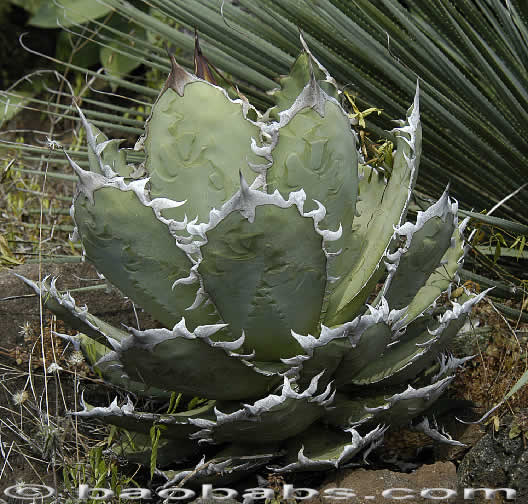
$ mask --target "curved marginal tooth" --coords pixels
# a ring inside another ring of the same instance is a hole
[[[195,328],[194,333],[198,338],[207,338],[214,334],[220,330],[228,326],[228,324],[224,323],[220,323],[218,324],[203,325]],[[243,343],[244,339],[244,334],[243,336],[231,344],[238,344],[237,349]]]
[[[302,366],[303,362],[310,359],[310,356],[306,355],[298,355],[293,357],[285,359],[283,358],[279,359],[285,364],[291,366]]]
[[[323,406],[326,406],[332,403],[336,392],[335,389],[332,393],[332,386],[333,382],[331,380],[328,384],[325,390],[320,394],[310,399],[310,402],[316,402]],[[321,373],[322,374],[325,372]]]
[[[459,231],[461,235],[464,233],[467,226],[470,220],[470,218],[469,216],[465,218],[464,219],[460,224],[459,227]],[[473,235],[474,231],[477,231],[475,230],[474,229],[471,235],[472,235]],[[471,236],[470,237],[468,240],[471,241]]]
[[[271,150],[271,145],[267,144],[263,146],[258,146],[257,142],[255,138],[251,137],[251,148],[253,152],[257,155],[265,158],[269,161],[273,160],[272,159],[271,154],[272,148]]]
[[[242,171],[239,171],[240,183],[240,194],[242,198],[242,199],[246,200],[251,197],[250,196],[250,188],[242,173]]]
[[[454,371],[461,366],[466,362],[474,358],[476,355],[469,356],[462,358],[458,358],[452,355],[451,354],[448,358],[445,354],[441,354],[438,359],[440,367],[440,369],[438,373],[432,377],[432,381],[438,381],[442,376]]]
[[[209,299],[203,287],[200,287],[197,291],[195,299],[191,306],[185,309],[191,311],[192,310],[197,308],[205,301]]]
[[[173,291],[175,287],[179,285],[187,285],[199,282],[199,278],[197,273],[196,270],[196,265],[190,269],[190,272],[188,276],[183,278],[178,279],[173,283],[172,287]]]
[[[242,333],[241,337],[234,341],[230,342],[212,342],[211,346],[215,347],[219,347],[225,350],[229,350],[231,352],[240,348],[241,348],[245,340],[245,335],[246,334]],[[225,327],[229,324],[217,324]]]
[[[340,239],[342,235],[342,226],[340,222],[339,227],[336,231],[324,230],[320,230],[320,233],[323,238],[324,241],[327,242],[336,241]]]
[[[303,350],[307,351],[316,346],[317,340],[318,339],[309,334],[306,336],[296,333],[295,331],[291,330],[291,334],[297,341],[303,349]]]
[[[323,220],[326,215],[326,208],[322,203],[317,200],[312,200],[317,204],[318,208],[311,211],[303,214],[304,217],[309,217],[313,219],[316,224],[317,224],[322,220]]]
[[[299,394],[293,391],[291,388],[289,381],[285,379],[285,387],[287,382],[288,386],[286,392],[283,391],[283,394],[289,397],[298,399],[305,398],[312,398],[317,390],[319,380],[325,372],[324,370],[312,378],[309,386],[305,390],[305,391]]]

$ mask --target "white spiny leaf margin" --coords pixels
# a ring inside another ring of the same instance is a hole
[[[116,396],[109,406],[103,407],[99,406],[89,408],[85,401],[82,393],[80,403],[84,410],[74,412],[69,410],[69,415],[87,418],[91,418],[99,420],[106,417],[111,417],[126,418],[135,420],[139,423],[162,425],[192,425],[189,421],[189,417],[181,417],[176,415],[148,413],[149,412],[136,411],[131,398],[127,395],[127,401],[123,405],[119,406],[117,397]]]
[[[419,78],[416,84],[416,89],[411,114],[407,116],[407,120],[400,120],[400,127],[395,128],[391,131],[398,138],[400,138],[408,144],[411,150],[411,157],[405,156],[407,164],[411,169],[410,184],[408,188],[408,196],[402,213],[400,216],[400,224],[402,223],[407,212],[408,205],[411,199],[418,168],[420,151],[418,153],[417,142],[417,133],[420,129],[419,93]],[[409,135],[408,139],[405,135]]]
[[[301,354],[288,359],[280,359],[284,364],[299,366],[300,371],[304,363],[314,356],[314,351],[318,348],[324,347],[334,340],[339,339],[348,338],[351,347],[355,348],[365,331],[372,326],[379,323],[383,323],[390,324],[391,316],[393,312],[389,312],[389,308],[387,303],[383,297],[382,301],[377,308],[367,304],[369,309],[369,313],[357,317],[353,320],[336,327],[330,328],[321,324],[320,336],[317,338],[309,334],[305,336],[298,334],[292,330],[291,334],[297,341],[304,351],[304,355]]]
[[[250,473],[263,466],[277,456],[277,453],[270,453],[266,454],[261,454],[250,456],[231,456],[221,461],[221,457],[217,463],[211,460],[206,462],[205,454],[193,469],[181,471],[169,479],[162,471],[159,474],[166,477],[168,481],[156,490],[158,491],[177,486],[183,481],[190,482],[201,481],[206,482],[214,480],[214,478],[235,473]]]
[[[284,373],[267,371],[262,369],[250,362],[255,356],[254,352],[250,354],[241,354],[234,352],[243,346],[245,338],[244,332],[238,339],[231,341],[214,341],[209,337],[227,326],[227,324],[214,324],[199,326],[195,328],[193,332],[189,331],[186,326],[184,316],[182,319],[170,330],[165,328],[153,329],[149,329],[142,331],[127,326],[129,336],[123,339],[118,346],[114,346],[115,351],[108,353],[99,360],[95,365],[108,361],[121,361],[121,357],[124,352],[132,350],[147,351],[152,351],[154,347],[166,341],[180,338],[192,340],[199,340],[205,344],[212,348],[218,348],[222,350],[230,357],[234,358],[257,373],[267,376],[286,376],[292,374],[292,369],[288,369]]]
[[[488,289],[461,304],[452,301],[452,309],[445,312],[440,316],[438,318],[439,326],[434,330],[427,329],[431,335],[431,339],[423,343],[415,345],[418,347],[422,347],[422,350],[415,355],[403,366],[396,371],[399,372],[403,370],[428,353],[432,345],[436,343],[441,339],[443,331],[447,329],[451,321],[453,321],[471,312],[473,306],[479,302],[492,289]],[[397,322],[393,327],[393,330],[400,332],[406,330],[399,327]],[[391,375],[381,379],[378,382],[390,377]],[[398,343],[398,341],[393,341],[392,344]]]
[[[188,310],[198,307],[204,300],[208,298],[198,268],[203,258],[201,248],[208,243],[207,233],[213,229],[233,212],[238,212],[250,222],[254,222],[257,207],[265,205],[272,205],[284,209],[296,206],[301,217],[309,218],[313,220],[315,231],[323,238],[323,251],[327,254],[325,244],[329,242],[339,240],[342,234],[341,224],[336,231],[321,229],[318,224],[326,214],[326,209],[321,203],[316,201],[318,209],[305,213],[303,209],[306,198],[305,190],[292,191],[286,200],[277,189],[270,195],[255,188],[257,184],[248,185],[241,172],[240,175],[240,189],[219,209],[214,208],[210,211],[208,222],[198,223],[194,220],[188,223],[186,227],[187,233],[191,236],[182,236],[177,233],[172,233],[180,247],[191,259],[193,263],[188,276],[175,281],[174,286],[198,282],[200,286],[195,300]]]
[[[82,411],[73,412],[69,412],[69,414],[81,416],[94,416],[98,417],[111,416],[116,416],[120,417],[127,416],[135,412],[135,408],[129,396],[127,396],[127,402],[120,406],[118,404],[118,397],[116,396],[110,404],[109,406],[103,407],[95,407],[89,410],[87,404],[84,399],[84,391],[81,393],[80,404],[83,409]]]
[[[464,239],[464,233],[467,226],[471,218],[467,217],[460,223],[458,228],[459,236],[463,243],[463,252],[461,256],[458,260],[458,266],[454,276],[453,282],[450,283],[447,290],[448,298],[451,299],[452,285],[460,285],[460,278],[459,274],[461,269],[462,269],[465,258],[470,248],[470,244],[477,230],[473,229],[466,241]]]
[[[345,117],[349,117],[336,99],[328,95],[319,85],[311,68],[309,81],[289,108],[279,112],[279,121],[257,121],[255,124],[259,127],[261,138],[263,145],[259,146],[256,139],[251,138],[251,148],[254,154],[266,159],[266,163],[258,165],[249,163],[250,168],[263,177],[265,184],[265,179],[268,168],[272,166],[273,162],[273,156],[272,152],[279,142],[280,129],[284,127],[303,109],[310,108],[314,110],[322,117],[324,117],[326,101],[330,101],[336,105],[342,112]]]
[[[334,459],[311,459],[304,455],[304,446],[302,446],[298,453],[298,461],[279,468],[269,467],[269,469],[277,473],[282,473],[296,471],[311,471],[329,469],[334,469],[344,465],[357,454],[365,449],[369,450],[369,447],[381,440],[388,427],[383,427],[379,426],[362,437],[353,427],[343,431],[350,434],[352,438],[351,443],[344,446],[342,451],[338,458]]]
[[[201,427],[202,430],[190,436],[191,439],[198,439],[200,443],[206,442],[210,443],[214,442],[214,430],[221,429],[224,424],[247,421],[257,422],[263,414],[270,412],[277,408],[280,409],[288,400],[305,401],[316,405],[326,409],[334,402],[335,393],[331,388],[332,383],[329,383],[324,391],[320,394],[316,395],[319,380],[325,372],[323,371],[313,377],[308,387],[301,393],[294,391],[291,386],[290,380],[285,375],[280,397],[279,395],[271,394],[264,398],[257,401],[253,404],[242,404],[242,408],[232,413],[228,414],[222,412],[215,407],[216,421],[205,420],[201,419],[189,419],[191,424]]]
[[[393,241],[398,241],[400,237],[405,237],[405,244],[393,253],[385,255],[387,260],[385,263],[388,273],[387,279],[383,287],[383,294],[385,294],[389,288],[393,277],[399,265],[401,258],[410,248],[414,234],[421,230],[428,221],[438,216],[445,223],[450,214],[456,229],[458,219],[457,215],[458,209],[458,203],[455,199],[452,203],[448,195],[448,186],[441,197],[432,205],[424,211],[419,211],[417,217],[416,223],[407,222],[402,225],[395,228],[392,238]],[[455,245],[452,237],[451,244],[451,248]]]
[[[454,378],[453,376],[450,376],[424,387],[416,389],[409,384],[406,390],[402,392],[385,399],[387,402],[383,405],[371,408],[366,406],[364,407],[365,411],[371,414],[375,417],[376,413],[381,413],[389,410],[398,403],[405,400],[420,399],[432,403],[442,395]]]

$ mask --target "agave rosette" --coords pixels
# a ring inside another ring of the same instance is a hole
[[[411,223],[405,219],[420,160],[421,138],[418,91],[405,119],[393,132],[398,139],[390,173],[363,164],[349,118],[339,102],[339,91],[334,81],[306,48],[273,95],[277,105],[262,115],[242,96],[233,100],[224,89],[187,72],[175,62],[136,148],[147,152],[143,171],[126,163],[126,151],[81,117],[87,133],[90,166],[88,171],[69,161],[80,180],[71,213],[87,259],[114,285],[161,323],[163,328],[142,330],[113,327],[76,305],[71,295],[59,293],[54,283],[25,281],[45,297],[47,306],[80,332],[72,340],[107,381],[131,392],[128,402],[103,407],[87,405],[78,415],[116,425],[137,434],[136,457],[149,451],[148,433],[153,425],[163,426],[158,459],[186,465],[187,469],[167,471],[168,485],[190,477],[197,482],[222,476],[225,481],[264,465],[278,472],[342,467],[379,444],[387,427],[412,423],[437,439],[454,442],[431,427],[422,417],[448,386],[461,359],[446,358],[444,351],[481,295],[463,294],[439,317],[433,315],[436,300],[444,293],[450,294],[464,255],[464,223],[457,224],[457,205],[446,193]],[[175,392],[209,399],[192,411],[158,414],[136,410],[134,400],[142,396],[167,399]],[[441,366],[433,378],[422,373],[438,360]],[[373,301],[373,293],[380,281],[384,284]],[[215,460],[204,464],[203,454]]]

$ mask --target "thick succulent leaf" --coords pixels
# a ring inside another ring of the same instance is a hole
[[[186,254],[177,247],[167,225],[157,220],[152,209],[142,204],[133,190],[126,191],[111,187],[104,187],[94,192],[94,204],[81,196],[76,199],[74,216],[87,258],[112,283],[155,318],[167,326],[173,326],[185,312],[191,327],[198,323],[201,315],[207,319],[208,313],[184,311],[194,303],[197,289],[194,285],[179,285],[173,289],[173,285],[176,280],[187,276],[192,265]],[[209,306],[209,312],[213,311]]]
[[[371,308],[371,313],[360,317],[360,329],[354,339],[354,345],[349,351],[345,353],[340,363],[333,376],[338,387],[349,382],[350,379],[383,355],[392,339],[390,324],[390,315],[386,302],[382,306],[378,311]]]
[[[126,338],[129,335],[121,329],[114,327],[89,313],[86,307],[82,308],[77,307],[74,298],[68,293],[61,294],[56,287],[56,279],[53,279],[48,287],[46,278],[39,284],[18,274],[14,274],[18,277],[34,290],[38,295],[42,295],[44,307],[50,310],[59,318],[65,322],[71,327],[88,336],[98,343],[109,348],[112,346],[109,340],[114,340],[118,342]]]
[[[333,230],[341,228],[345,238],[352,233],[358,184],[357,175],[357,154],[355,136],[350,127],[350,122],[346,114],[337,101],[325,94],[312,76],[298,97],[290,108],[280,113],[278,121],[261,125],[264,135],[273,139],[267,150],[262,148],[271,163],[265,175],[269,193],[277,189],[283,194],[302,189],[306,192],[312,209],[317,209],[321,201],[327,213],[322,220],[323,227]],[[339,264],[331,270],[341,272],[339,265],[347,261],[347,249],[334,260]],[[335,244],[341,246],[341,241]]]
[[[352,428],[341,431],[334,430],[320,425],[316,425],[290,441],[287,446],[286,465],[272,469],[278,473],[297,471],[307,471],[330,470],[344,466],[361,453],[365,455],[373,448],[382,441],[385,428],[377,427],[363,436],[359,432]]]
[[[246,333],[245,350],[249,352],[255,350],[257,359],[261,361],[274,361],[300,353],[300,347],[291,334],[291,330],[302,332],[316,332],[322,304],[326,280],[326,259],[322,246],[322,237],[315,231],[312,219],[300,216],[297,208],[280,208],[271,204],[257,207],[254,221],[250,222],[238,212],[233,212],[207,233],[208,243],[202,247],[203,259],[198,267],[205,289],[224,320],[234,334]]]
[[[241,100],[231,100],[223,89],[190,75],[173,61],[173,68],[165,89],[159,96],[147,125],[147,133],[144,144],[147,154],[146,169],[149,174],[152,198],[165,197],[178,200],[186,200],[186,204],[180,208],[166,211],[165,215],[182,221],[186,215],[191,218],[197,217],[200,222],[204,222],[212,208],[220,208],[239,188],[239,171],[243,172],[246,179],[252,182],[256,175],[248,167],[248,162],[256,163],[260,159],[251,152],[251,138],[259,138],[259,128],[245,118],[249,105]]]
[[[403,313],[401,319],[392,327],[395,331],[404,325],[408,325],[427,310],[435,305],[436,300],[446,291],[450,295],[451,286],[459,280],[458,274],[463,262],[465,251],[463,231],[468,221],[466,218],[454,231],[451,240],[451,244],[442,257],[440,264],[418,291]]]
[[[184,284],[174,285],[175,281],[188,276],[192,264],[186,253],[178,247],[170,229],[185,227],[183,223],[163,219],[160,214],[163,209],[181,205],[181,202],[163,199],[150,200],[146,190],[147,179],[136,180],[127,184],[122,177],[117,177],[105,163],[102,157],[107,148],[112,148],[112,143],[102,142],[90,133],[88,142],[92,157],[91,172],[85,171],[70,159],[70,164],[79,177],[80,181],[72,212],[87,258],[112,283],[155,318],[170,328],[186,313],[189,326],[194,327],[202,320],[219,321],[210,316],[214,309],[209,307],[186,312],[187,308],[193,304],[197,294],[197,286]],[[85,130],[91,132],[91,126],[85,120]]]
[[[95,419],[106,424],[114,425],[129,431],[137,432],[145,434],[149,434],[150,430],[153,425],[159,425],[164,427],[163,432],[163,437],[179,440],[188,440],[189,436],[200,430],[190,422],[190,419],[199,418],[211,418],[212,416],[215,401],[209,401],[204,405],[198,408],[180,413],[164,414],[158,414],[136,411],[132,402],[129,397],[126,403],[119,407],[116,397],[113,402],[107,407],[95,407],[87,403],[83,400],[82,404],[85,409],[71,414],[81,417]]]
[[[366,395],[364,390],[358,388],[356,396],[352,391],[348,393],[337,393],[335,403],[336,407],[325,412],[324,421],[331,425],[345,427],[363,425],[373,426],[379,424],[398,426],[407,425],[411,420],[425,411],[441,396],[454,377],[447,377],[429,385],[415,389],[410,385],[402,392],[397,392],[397,388],[393,386],[382,392],[376,392]],[[387,397],[387,393],[392,394]]]
[[[330,297],[324,324],[331,326],[350,320],[360,311],[382,273],[381,262],[391,243],[395,226],[401,225],[405,217],[412,189],[417,176],[421,147],[421,131],[419,111],[419,101],[417,88],[413,106],[409,109],[406,123],[395,131],[398,141],[391,175],[387,182],[382,176],[375,173],[370,177],[370,168],[365,167],[359,185],[359,200],[357,204],[357,216],[354,221],[354,232],[344,233],[342,241],[343,252],[335,259],[348,258],[341,271],[345,272]]]
[[[160,488],[173,488],[185,480],[186,485],[198,486],[204,484],[221,485],[227,485],[234,482],[264,466],[281,453],[277,446],[270,443],[264,447],[256,445],[236,445],[231,444],[219,452],[212,458],[206,462],[205,455],[197,465],[184,470],[159,471],[169,480]]]
[[[447,310],[436,322],[428,317],[422,317],[417,319],[406,328],[404,334],[394,334],[400,339],[394,342],[379,358],[371,362],[356,375],[346,382],[355,385],[378,384],[382,385],[400,383],[415,377],[429,365],[433,363],[436,358],[452,340],[464,323],[467,315],[475,304],[481,300],[487,291],[470,298],[462,304],[454,302],[452,310]]]
[[[286,363],[298,367],[298,383],[303,384],[308,382],[323,369],[325,373],[322,379],[325,384],[331,379],[338,383],[347,381],[346,376],[353,376],[373,359],[383,353],[391,338],[391,332],[389,324],[391,314],[389,312],[387,303],[383,303],[378,309],[369,306],[369,314],[357,317],[352,321],[333,328],[322,326],[320,335],[316,338],[311,335],[304,336],[292,332],[306,354],[289,359],[282,359]],[[337,367],[341,371],[336,374]]]
[[[280,441],[296,435],[303,431],[315,421],[322,416],[327,406],[333,402],[333,394],[329,384],[321,394],[317,394],[318,383],[322,373],[313,378],[309,386],[302,393],[294,391],[288,378],[284,376],[284,382],[280,396],[272,394],[251,404],[243,404],[241,409],[235,406],[235,411],[229,412],[221,411],[222,404],[218,404],[215,409],[216,417],[215,421],[201,420],[191,420],[192,423],[204,429],[191,437],[213,443],[231,442],[250,443],[259,444]]]
[[[397,228],[394,233],[394,240],[405,240],[403,246],[388,256],[386,265],[389,273],[383,288],[382,293],[392,309],[401,309],[407,307],[414,299],[433,273],[441,266],[441,262],[449,248],[457,246],[452,234],[456,231],[458,203],[450,203],[446,190],[440,199],[424,212],[418,212],[416,224],[408,222]]]
[[[250,362],[252,355],[241,355],[233,351],[242,349],[244,335],[234,342],[214,341],[209,337],[219,332],[225,325],[221,324],[195,327],[194,332],[189,332],[183,318],[172,330],[164,329],[153,329],[141,331],[130,328],[130,334],[116,349],[115,354],[110,354],[106,357],[111,360],[118,360],[124,371],[131,379],[143,382],[155,387],[213,399],[235,400],[265,395],[271,389],[282,381],[279,373],[259,368]],[[288,372],[288,367],[283,365],[284,372]]]
[[[445,391],[454,378],[452,377],[447,377],[439,381],[435,382],[430,385],[416,389],[409,385],[405,391],[394,395],[385,400],[385,404],[372,408],[366,408],[367,412],[372,415],[370,422],[390,424],[392,426],[400,426],[408,424],[412,419],[428,409]]]
[[[319,204],[318,209],[304,213],[306,195],[303,190],[291,192],[286,200],[277,189],[272,195],[260,190],[258,180],[250,187],[241,175],[240,188],[220,209],[210,211],[208,223],[187,223],[186,229],[190,237],[181,237],[181,248],[186,250],[196,263],[186,281],[201,283],[202,300],[209,296],[232,331],[248,330],[247,352],[256,350],[257,360],[278,360],[298,354],[301,349],[291,334],[292,326],[297,329],[301,324],[308,330],[317,329],[317,315],[307,312],[309,307],[320,313],[324,287],[328,281],[326,244],[341,238],[341,227],[336,232],[320,228],[319,224],[326,212],[324,206]],[[308,250],[301,254],[295,243],[305,243]],[[252,319],[254,315],[263,326],[268,326],[266,332]],[[276,335],[268,328],[272,325],[281,332]],[[253,313],[256,304],[264,315]],[[300,297],[299,302],[292,302],[292,294]],[[232,222],[237,233],[229,231]],[[240,278],[239,268],[247,278]],[[260,339],[253,336],[257,333],[263,335]],[[278,308],[289,311],[278,313]],[[218,233],[216,229],[223,229],[224,233]],[[227,268],[228,275],[223,272],[222,268]],[[224,256],[216,253],[217,247]],[[240,303],[232,302],[240,297]],[[237,281],[232,288],[233,278]],[[275,294],[281,303],[274,299]],[[239,232],[245,240],[238,237]],[[298,273],[293,275],[290,270]]]

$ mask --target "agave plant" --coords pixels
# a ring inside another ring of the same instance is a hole
[[[457,224],[457,204],[446,193],[411,223],[405,220],[420,161],[421,137],[418,90],[405,120],[393,131],[398,145],[381,168],[364,164],[349,117],[341,105],[337,83],[305,47],[272,96],[276,105],[262,114],[242,95],[232,99],[223,88],[186,71],[172,57],[172,70],[146,124],[146,133],[134,147],[147,152],[144,166],[126,164],[127,152],[88,122],[79,110],[87,135],[90,163],[87,171],[67,157],[80,182],[70,211],[87,258],[102,275],[164,326],[145,330],[113,327],[77,306],[71,295],[58,292],[55,283],[24,281],[44,296],[46,306],[80,332],[71,338],[105,380],[130,393],[126,403],[103,406],[84,405],[79,417],[95,418],[137,434],[135,448],[127,454],[136,459],[149,450],[148,433],[159,428],[158,461],[186,469],[165,471],[168,485],[187,480],[210,482],[214,476],[230,479],[265,465],[278,472],[327,469],[344,466],[380,443],[388,427],[412,424],[437,439],[457,443],[430,426],[425,415],[451,382],[456,368],[466,360],[446,356],[445,349],[481,296],[463,292],[441,316],[435,312],[437,298],[451,295],[464,254],[464,222]],[[137,398],[170,399],[176,392],[208,399],[190,411],[161,413],[136,410]]]

